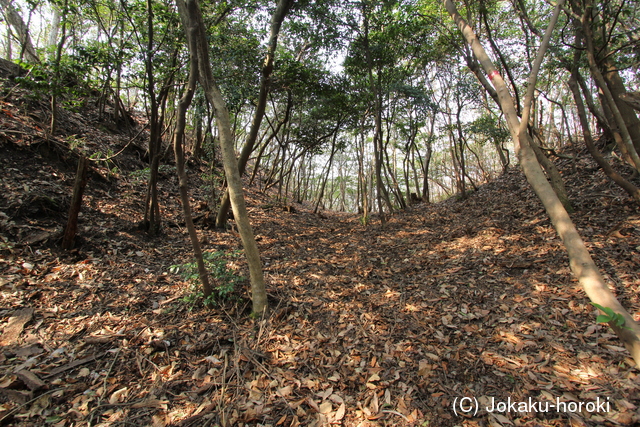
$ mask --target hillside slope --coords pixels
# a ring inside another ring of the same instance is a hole
[[[132,135],[119,132],[90,114],[66,114],[61,137],[45,136],[46,104],[36,99],[27,104],[17,92],[2,102],[0,114],[0,171],[4,198],[0,201],[0,316],[3,330],[0,355],[0,424],[25,426],[224,425],[344,426],[633,425],[639,421],[639,380],[633,364],[607,327],[596,325],[594,310],[569,273],[567,258],[543,210],[519,171],[513,170],[464,199],[417,206],[393,216],[383,230],[375,221],[365,228],[355,216],[329,213],[319,217],[298,206],[295,213],[285,212],[267,196],[249,188],[250,213],[265,266],[272,315],[259,322],[248,318],[247,280],[240,280],[232,298],[211,311],[193,303],[193,289],[170,267],[190,262],[192,256],[177,197],[175,172],[168,166],[162,174],[161,195],[165,234],[150,240],[139,229],[146,189],[142,151],[130,147],[112,164],[95,164],[87,190],[77,249],[65,253],[57,248],[57,239],[64,224],[76,164],[68,144],[81,137],[93,152],[121,149]],[[559,162],[577,210],[574,218],[597,262],[625,306],[638,313],[640,215],[624,194],[607,181],[583,152]],[[192,194],[203,246],[225,260],[217,275],[227,282],[247,273],[243,258],[234,255],[241,245],[236,232],[221,233],[207,227],[207,191],[199,176],[207,170],[191,165]],[[523,402],[530,398],[535,402],[606,402],[606,411],[488,412],[493,401]],[[463,396],[479,399],[480,411],[463,417],[455,414],[452,407]]]

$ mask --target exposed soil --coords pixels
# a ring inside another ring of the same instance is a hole
[[[241,280],[231,298],[211,310],[192,302],[193,288],[170,267],[190,263],[192,256],[177,194],[175,170],[165,166],[160,185],[164,234],[152,239],[137,227],[142,218],[146,188],[144,157],[144,132],[113,162],[94,162],[85,198],[76,248],[68,253],[57,248],[69,205],[77,160],[68,147],[81,137],[88,152],[118,152],[141,128],[118,132],[88,104],[83,114],[66,113],[60,137],[46,136],[46,102],[36,99],[29,100],[17,89],[0,104],[0,172],[3,193],[0,202],[0,328],[0,424],[24,426],[217,426],[322,426],[477,426],[500,425],[561,426],[634,425],[640,422],[640,378],[627,353],[607,326],[595,324],[595,311],[569,271],[567,256],[545,213],[519,171],[513,170],[463,200],[453,199],[437,204],[419,204],[392,216],[383,229],[375,218],[365,227],[357,216],[327,212],[319,216],[299,204],[289,213],[255,187],[248,190],[249,210],[264,264],[272,311],[267,319],[249,318],[248,279]],[[569,152],[576,160],[554,159],[563,172],[576,212],[573,216],[599,267],[623,304],[632,312],[640,311],[640,213],[624,193],[606,179],[584,152]],[[209,228],[204,166],[190,164],[191,192],[200,235],[206,251],[221,251],[232,274],[249,275],[242,257],[232,256],[242,245],[233,229],[223,233]],[[493,403],[510,402],[565,402],[560,411],[540,406],[488,412]],[[459,403],[462,397],[477,399],[478,413],[461,415]]]

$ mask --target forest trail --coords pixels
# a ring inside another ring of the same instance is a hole
[[[383,229],[375,218],[365,227],[357,216],[326,212],[320,217],[298,205],[293,213],[285,211],[268,196],[250,188],[247,204],[265,268],[272,314],[259,322],[248,318],[247,279],[234,294],[239,299],[210,310],[183,301],[193,292],[181,277],[171,273],[171,266],[191,262],[191,251],[176,194],[176,177],[170,167],[164,170],[160,186],[165,234],[150,240],[135,226],[141,217],[146,185],[140,174],[123,172],[111,177],[107,167],[95,165],[80,220],[80,247],[66,254],[55,246],[73,181],[74,161],[40,139],[5,131],[0,147],[0,167],[4,196],[1,208],[2,253],[0,259],[2,337],[0,395],[0,424],[28,426],[221,425],[345,426],[630,425],[639,422],[640,384],[632,362],[609,329],[595,323],[594,310],[569,272],[567,257],[544,212],[519,171],[513,170],[464,199],[416,205],[391,217]],[[584,153],[573,153],[580,167],[565,159],[559,161],[577,211],[574,217],[599,265],[627,308],[638,312],[640,217],[620,192],[602,176]],[[205,183],[198,178],[204,171],[192,166],[192,198],[204,249],[224,252],[230,269],[247,276],[243,258],[230,256],[242,246],[235,231],[221,233],[206,227]],[[487,412],[491,399],[506,401],[609,402],[608,412]],[[457,416],[452,405],[463,396],[480,399],[481,410],[472,416]],[[17,132],[17,117],[4,115],[4,126]]]

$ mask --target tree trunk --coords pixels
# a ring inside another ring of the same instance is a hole
[[[196,49],[199,74],[199,80],[204,90],[208,101],[214,109],[220,136],[220,142],[225,172],[234,216],[242,240],[249,267],[252,293],[253,315],[258,316],[266,315],[268,308],[267,297],[260,256],[249,220],[243,194],[242,183],[236,158],[228,110],[220,92],[214,80],[209,60],[207,39],[200,9],[197,0],[178,0],[179,11],[188,37],[195,37],[194,41],[189,43],[192,48]]]
[[[2,7],[6,20],[15,30],[21,45],[21,51],[20,58],[22,61],[23,55],[26,56],[25,61],[30,63],[37,64],[41,62],[32,43],[28,27],[23,20],[19,12],[15,7],[12,0],[0,0],[0,6]]]
[[[150,168],[149,178],[145,206],[145,213],[143,224],[147,232],[152,236],[157,234],[160,230],[161,224],[159,204],[157,186],[161,144],[161,127],[159,123],[159,110],[158,103],[155,92],[155,80],[153,70],[153,38],[154,34],[153,17],[153,12],[151,0],[147,0],[147,27],[148,33],[147,48],[145,60],[145,65],[147,77],[147,87],[150,104],[150,116],[149,121],[150,133],[149,146]]]
[[[254,147],[260,127],[262,121],[264,116],[271,80],[274,58],[281,26],[287,14],[295,0],[279,0],[271,20],[271,24],[270,37],[268,45],[268,50],[262,70],[259,97],[249,134],[238,159],[238,168],[241,175],[244,173],[247,162]],[[224,228],[230,204],[228,190],[224,195],[220,206],[216,221],[216,228]]]
[[[608,87],[625,123],[634,146],[637,152],[640,152],[640,122],[633,108],[623,100],[624,96],[627,92],[624,84],[616,66],[612,62],[611,57],[608,57],[603,64],[605,71],[603,77]]]
[[[584,106],[574,71],[569,81],[569,85],[574,97],[580,122],[583,130],[584,140],[587,147],[590,153],[607,176],[615,182],[622,188],[632,197],[638,202],[640,202],[640,190],[630,182],[614,171],[611,166],[602,155],[595,146],[591,134]]]
[[[50,85],[51,94],[50,103],[51,111],[50,128],[50,132],[53,136],[57,130],[58,114],[57,102],[58,100],[60,73],[60,64],[62,56],[62,52],[67,36],[66,30],[67,30],[66,14],[67,10],[67,2],[65,1],[63,8],[62,34],[56,48],[54,62],[54,71]]]
[[[380,220],[383,227],[386,223],[386,219],[382,203],[384,183],[382,181],[382,144],[382,105],[379,92],[379,88],[375,81],[373,74],[373,63],[371,58],[369,42],[369,26],[367,6],[364,3],[362,12],[364,21],[364,45],[368,71],[368,75],[370,87],[374,102],[374,113],[375,125],[373,141],[374,149],[375,166],[376,188],[376,195]],[[390,202],[387,196],[386,200],[390,206]]]
[[[55,5],[52,5],[52,15],[50,27],[50,31],[48,37],[48,48],[53,51],[57,43],[61,20],[61,11],[59,7]]]
[[[180,198],[182,203],[185,222],[192,245],[202,286],[205,303],[207,302],[213,291],[209,281],[209,276],[204,262],[203,255],[196,229],[193,222],[190,205],[188,190],[187,176],[185,171],[184,140],[184,133],[186,125],[186,113],[192,101],[198,78],[198,65],[196,49],[193,45],[195,36],[193,27],[189,27],[185,29],[192,34],[187,37],[189,45],[190,59],[190,67],[188,84],[183,95],[178,104],[177,112],[176,125],[173,138],[173,145],[179,182],[179,190]]]
[[[621,150],[630,157],[632,165],[640,172],[640,158],[632,140],[627,125],[610,89],[598,67],[596,60],[593,40],[591,13],[593,7],[590,2],[583,13],[582,22],[582,29],[584,36],[587,57],[590,71],[608,106],[622,138]]]
[[[541,45],[529,79],[524,111],[521,124],[518,118],[513,101],[505,83],[476,37],[472,29],[458,13],[452,0],[444,0],[445,7],[454,20],[493,83],[498,93],[503,113],[504,113],[526,178],[542,202],[567,250],[571,269],[591,301],[624,317],[625,324],[622,328],[612,321],[608,324],[614,330],[634,359],[637,365],[640,366],[640,327],[611,292],[596,266],[570,217],[545,177],[529,144],[530,139],[526,130],[528,119],[530,102],[535,88],[535,82],[542,59],[542,55],[548,43],[563,1],[559,0],[553,17]]]
[[[552,187],[568,213],[573,213],[573,208],[567,194],[564,183],[560,174],[554,163],[546,156],[542,150],[533,139],[529,138],[528,140],[538,162],[544,170],[549,180]]]
[[[78,220],[79,213],[81,209],[83,193],[87,183],[87,177],[89,160],[80,154],[74,186],[72,199],[69,211],[67,223],[65,229],[61,246],[65,251],[73,248],[74,243],[77,230]]]

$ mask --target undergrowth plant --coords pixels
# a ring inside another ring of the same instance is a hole
[[[194,305],[202,299],[205,305],[213,305],[218,304],[226,300],[230,300],[237,284],[244,280],[244,277],[239,275],[233,269],[229,268],[229,263],[231,258],[235,258],[240,255],[240,251],[227,252],[221,251],[207,251],[203,253],[205,265],[212,280],[213,293],[207,299],[203,299],[204,297],[200,281],[196,260],[190,263],[169,266],[169,271],[174,274],[178,274],[190,284],[190,292],[183,298],[183,302]]]
[[[591,304],[606,314],[598,314],[596,321],[598,323],[608,323],[612,322],[620,328],[625,327],[625,320],[623,316],[619,313],[614,312],[611,308],[602,306],[598,304],[592,302]]]

